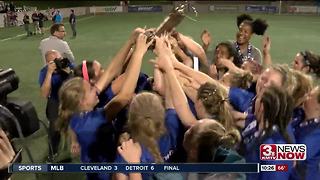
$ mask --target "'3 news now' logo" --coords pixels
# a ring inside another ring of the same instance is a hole
[[[264,144],[260,145],[260,160],[305,160],[306,158],[307,153],[307,149],[305,144]]]

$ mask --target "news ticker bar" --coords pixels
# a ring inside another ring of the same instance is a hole
[[[259,173],[259,163],[234,164],[214,163],[206,163],[204,164],[13,164],[7,169],[11,173],[23,172],[24,173],[52,173],[56,172],[63,173],[79,172],[86,173],[115,173],[120,172],[124,173],[137,172],[143,173],[172,172],[209,172],[228,172],[251,173]]]
[[[135,172],[139,172],[144,173],[151,172],[155,173],[156,172],[228,172],[251,173],[259,173],[259,171],[268,171],[270,172],[275,171],[280,172],[284,172],[288,171],[288,164],[276,165],[259,165],[258,163],[236,164],[212,163],[206,163],[204,164],[12,164],[9,168],[9,173],[23,172],[36,173],[67,172],[65,173],[71,172],[94,173],[109,173],[122,172],[126,173]]]

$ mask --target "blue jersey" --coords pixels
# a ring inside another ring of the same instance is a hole
[[[180,127],[179,122],[180,121],[175,110],[173,109],[168,109],[166,110],[165,123],[167,131],[159,140],[158,142],[158,146],[162,157],[163,157],[164,162],[168,162],[171,156],[175,150],[177,145],[177,139]],[[141,145],[142,147],[142,154],[140,160],[141,163],[154,163],[155,161],[154,157],[152,155],[145,146]],[[126,163],[126,162],[118,153],[115,163]],[[142,173],[143,179],[148,179],[150,175],[145,173],[143,175]]]
[[[124,125],[126,124],[128,117],[128,111],[127,107],[124,107],[117,115],[115,119],[114,120],[114,125],[117,132],[117,135],[119,135],[124,132],[123,131]],[[105,90],[100,93],[99,98],[99,102],[97,106],[95,107],[101,108],[103,107],[116,96],[112,89],[112,85],[110,84]],[[144,74],[145,73],[140,72],[138,80],[136,85],[135,92],[136,94],[141,92],[144,91],[149,91],[152,89],[151,85],[148,80],[148,75]]]
[[[288,125],[286,129],[289,136],[292,141],[292,143],[296,143],[296,138],[294,134],[295,132],[296,127],[304,120],[305,116],[305,114],[303,108],[299,107],[298,107],[293,110],[293,115],[291,120]]]
[[[51,90],[48,98],[51,99],[57,100],[58,102],[58,92],[60,88],[61,87],[63,82],[68,79],[68,74],[64,73],[53,72],[51,79]],[[47,65],[40,70],[38,82],[39,82],[40,88],[43,84],[47,73],[48,67]]]
[[[152,87],[148,80],[149,76],[148,78],[148,75],[141,72],[140,72],[139,76],[135,90],[135,92],[136,94],[143,91],[151,91],[152,89]]]
[[[114,129],[112,123],[107,121],[105,114],[104,109],[97,109],[97,110],[73,115],[71,119],[70,124],[71,129],[75,132],[76,136],[81,148],[81,161],[85,163],[107,162],[111,162],[114,160],[116,149],[116,142],[114,133]],[[110,174],[103,174],[87,174],[88,179],[109,179]]]
[[[108,162],[111,160],[110,155],[100,150],[107,147],[104,146],[109,146],[108,149],[113,149],[116,147],[109,147],[113,145],[113,127],[112,123],[107,121],[105,114],[104,109],[96,109],[98,110],[77,114],[71,117],[70,126],[77,136],[78,141],[81,146],[81,161],[86,163],[99,162]],[[110,144],[105,144],[105,142],[108,138]],[[110,135],[108,136],[102,136],[104,135]]]
[[[197,114],[194,103],[187,95],[187,99],[189,107],[192,113],[196,118],[197,120],[198,118],[197,119]]]
[[[240,88],[232,87],[229,90],[228,98],[229,98],[230,103],[233,107],[236,110],[240,112],[245,112],[252,104],[252,100],[254,99],[255,95],[255,94],[246,90]]]
[[[115,97],[115,94],[113,93],[111,83],[107,88],[100,93],[98,97],[99,101],[99,103],[95,106],[98,108],[102,108],[110,101],[111,101],[112,98]]]
[[[105,106],[115,95],[113,91],[112,90],[112,84],[110,84],[107,88],[100,93],[98,97],[99,98],[99,102],[96,107],[99,108],[101,108]],[[152,88],[149,82],[148,81],[148,77],[146,74],[142,73],[140,73],[139,76],[135,90],[135,93],[138,93],[145,90],[146,91],[148,91],[152,89]]]
[[[320,148],[319,144],[320,134],[320,118],[315,118],[308,120],[304,121],[300,121],[300,123],[297,123],[292,126],[295,138],[296,143],[299,144],[305,144],[307,148],[307,153],[306,160],[304,161],[297,161],[297,163],[291,174],[291,179],[299,180],[297,179],[313,180],[320,179]]]
[[[265,164],[268,165],[274,165],[278,164],[280,165],[287,164],[288,166],[288,172],[261,172],[258,174],[247,174],[247,179],[250,180],[257,180],[255,179],[264,180],[279,180],[288,179],[290,175],[293,165],[293,161],[266,161],[260,160],[260,152],[259,148],[261,144],[288,144],[280,133],[277,128],[274,128],[274,129],[271,134],[267,135],[267,136],[262,138],[260,133],[257,131],[251,131],[251,136],[247,142],[244,138],[245,150],[245,156],[246,162],[251,163],[259,163],[263,165]],[[249,136],[249,134],[246,135]]]

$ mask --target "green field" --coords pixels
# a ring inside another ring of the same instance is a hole
[[[79,17],[77,27],[78,31],[78,35],[76,39],[71,39],[72,33],[68,24],[66,26],[68,34],[66,38],[76,58],[76,62],[79,63],[84,59],[91,60],[97,59],[105,66],[128,37],[130,32],[136,27],[155,27],[165,18],[166,14],[158,13],[127,13],[125,14],[113,14]],[[43,64],[38,48],[40,40],[48,36],[48,31],[44,36],[39,35],[30,37],[21,36],[15,37],[24,33],[23,27],[14,27],[12,28],[0,29],[0,50],[1,68],[5,69],[10,67],[14,69],[20,78],[20,82],[19,89],[8,96],[18,97],[22,99],[32,101],[36,108],[40,119],[46,122],[45,115],[45,104],[46,100],[40,96],[40,91],[38,83],[38,74]],[[297,52],[308,49],[320,54],[320,16],[267,15],[258,14],[252,16],[266,19],[270,25],[267,32],[272,41],[272,47],[271,52],[274,62],[285,63],[290,63]],[[199,43],[201,33],[203,29],[209,29],[215,42],[210,46],[211,50],[220,41],[235,39],[235,34],[237,30],[236,23],[236,18],[237,14],[199,14],[196,22],[186,19],[181,23],[177,29],[181,32],[192,37]],[[32,155],[36,162],[44,162],[48,150],[45,132],[42,127],[41,130],[30,137],[24,142],[31,149]],[[56,174],[51,175],[41,175],[38,179],[48,179],[52,177],[57,177],[53,179],[65,179],[75,175],[69,174],[62,175]],[[152,66],[146,61],[153,57],[151,53],[145,57],[145,62],[142,68],[144,72],[150,74],[152,70]],[[34,174],[20,175],[13,176],[13,179],[35,179]],[[261,47],[261,37],[254,36],[252,42],[256,47]],[[66,149],[60,158],[68,156]],[[29,159],[24,155],[23,162],[29,162]],[[17,144],[21,144],[21,140],[17,140]],[[51,22],[45,23],[48,27]],[[80,179],[79,174],[75,179]]]

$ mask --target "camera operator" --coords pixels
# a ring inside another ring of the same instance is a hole
[[[39,83],[41,87],[41,93],[43,97],[47,98],[46,116],[49,121],[49,143],[52,142],[52,153],[55,154],[57,153],[60,140],[60,136],[59,132],[55,130],[54,125],[56,120],[58,116],[58,106],[59,108],[58,93],[59,89],[64,81],[67,80],[72,70],[74,65],[69,61],[66,59],[63,59],[61,55],[57,50],[51,50],[46,53],[45,57],[46,59],[47,65],[42,68],[39,75]],[[64,61],[68,61],[67,63]]]
[[[42,56],[44,64],[46,64],[46,60],[45,55],[47,51],[54,49],[58,51],[64,58],[68,58],[73,64],[74,62],[74,56],[67,42],[62,39],[66,36],[66,31],[64,25],[62,24],[53,24],[50,29],[51,36],[42,40],[40,43],[39,49],[40,49]]]

